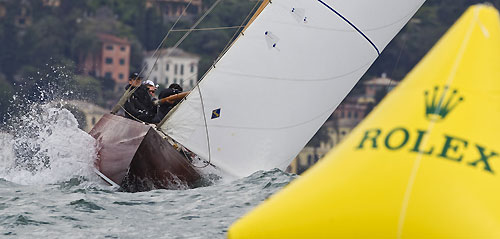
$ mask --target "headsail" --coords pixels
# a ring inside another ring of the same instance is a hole
[[[213,164],[225,171],[237,176],[246,176],[258,170],[277,168],[284,169],[317,131],[378,56],[380,52],[401,29],[425,0],[388,0],[358,1],[308,0],[272,0],[220,60],[171,116],[162,127],[170,136],[203,158],[210,158]]]

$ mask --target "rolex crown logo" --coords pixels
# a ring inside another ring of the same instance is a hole
[[[435,86],[433,92],[425,91],[426,116],[428,120],[435,121],[439,121],[444,119],[458,104],[465,99],[461,96],[457,96],[458,92],[456,89],[450,90],[448,86],[444,86],[442,91],[440,91],[438,86]]]

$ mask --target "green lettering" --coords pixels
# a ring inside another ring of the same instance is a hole
[[[429,155],[433,152],[434,148],[435,147],[431,147],[427,152],[421,150],[420,147],[422,140],[424,136],[427,132],[428,131],[417,130],[418,134],[418,135],[414,148],[410,151],[414,152],[421,153]]]
[[[385,145],[388,149],[392,150],[396,150],[399,149],[404,146],[407,142],[409,138],[409,134],[407,130],[403,128],[397,128],[388,133],[385,140]],[[389,142],[392,135],[397,132],[403,132],[404,136],[403,141],[397,145],[395,146],[391,146]]]
[[[366,140],[371,140],[372,142],[372,148],[377,148],[377,144],[376,140],[379,135],[381,134],[381,130],[379,129],[372,129],[366,131],[364,136],[361,142],[357,148],[358,149],[362,149]]]
[[[494,156],[498,156],[498,154],[497,153],[493,151],[488,155],[485,154],[485,148],[482,147],[478,145],[476,145],[476,147],[478,150],[480,154],[480,158],[476,161],[468,163],[469,165],[474,166],[475,166],[480,162],[484,163],[484,170],[488,171],[493,174],[494,173],[490,166],[488,162],[488,159]]]
[[[455,138],[450,136],[445,135],[446,139],[446,141],[444,145],[441,153],[439,156],[447,159],[459,162],[462,160],[463,156],[463,154],[462,154],[458,157],[452,157],[448,155],[448,153],[450,149],[454,152],[457,152],[459,148],[460,145],[456,144],[451,144],[454,142],[461,143],[463,146],[463,148],[466,148],[468,144],[468,142],[464,140],[459,138]]]

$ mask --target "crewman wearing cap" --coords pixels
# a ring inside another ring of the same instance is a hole
[[[144,122],[151,123],[156,113],[157,108],[154,103],[149,93],[149,89],[146,85],[142,84],[142,77],[137,73],[132,73],[129,78],[129,83],[126,87],[126,89],[133,87],[137,88],[135,91],[125,103],[124,105],[125,115],[127,118]]]

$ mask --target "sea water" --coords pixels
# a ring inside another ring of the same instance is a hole
[[[93,171],[93,162],[97,156],[95,142],[93,138],[78,128],[77,120],[68,110],[48,104],[43,105],[33,104],[28,112],[12,123],[8,132],[0,132],[0,237],[11,238],[225,238],[229,226],[239,218],[297,177],[278,170],[261,171],[245,178],[230,180],[223,178],[217,180],[210,186],[181,190],[158,190],[136,193],[121,192],[105,184]]]

